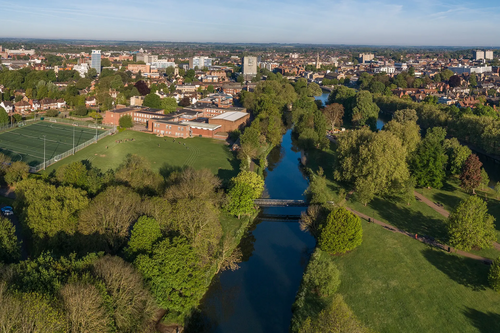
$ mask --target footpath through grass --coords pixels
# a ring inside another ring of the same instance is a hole
[[[378,332],[408,333],[413,332],[500,332],[500,294],[487,287],[488,266],[478,261],[435,250],[424,244],[400,234],[388,232],[380,226],[363,222],[363,244],[351,253],[337,257],[331,257],[341,272],[341,283],[339,291],[361,321],[368,326]]]
[[[77,161],[86,160],[90,161],[92,165],[104,171],[117,168],[123,161],[127,154],[135,154],[146,157],[149,161],[152,169],[161,173],[172,169],[190,166],[197,169],[207,168],[222,179],[227,180],[237,175],[239,171],[239,163],[234,157],[227,146],[222,141],[203,138],[177,139],[169,138],[160,138],[151,134],[132,131],[127,130],[107,137],[75,154],[47,168],[47,172],[57,169],[62,165]]]

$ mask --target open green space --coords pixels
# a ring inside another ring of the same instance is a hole
[[[168,170],[190,166],[197,169],[207,168],[222,179],[227,180],[237,175],[239,168],[239,163],[224,141],[203,138],[178,139],[157,137],[151,134],[126,130],[107,137],[67,158],[46,169],[48,173],[62,165],[77,161],[88,160],[96,167],[104,171],[117,168],[128,154],[135,154],[146,157],[149,161],[152,169],[161,173]]]
[[[341,272],[341,283],[339,291],[359,319],[377,332],[483,332],[500,332],[500,294],[495,292],[487,286],[487,276],[489,267],[481,262],[432,249],[428,246],[403,235],[386,231],[380,226],[363,222],[363,244],[354,251],[343,256],[331,256]]]
[[[446,218],[424,203],[417,201],[408,206],[406,203],[377,196],[366,207],[351,196],[346,205],[355,210],[401,229],[409,232],[433,237],[440,242],[447,243],[447,237]],[[441,190],[431,189],[418,189],[417,191],[423,194],[434,202],[442,203],[446,210],[453,211],[460,201],[468,196],[458,185],[457,180],[448,180]],[[308,153],[307,165],[315,171],[321,166],[324,168],[328,186],[334,200],[338,200],[338,194],[343,185],[333,180],[334,152],[330,149],[326,151],[313,150]],[[493,191],[489,189],[485,192],[480,190],[475,191],[480,195],[488,194],[488,212],[496,218],[496,226],[500,240],[500,201],[493,199]],[[484,249],[477,251],[472,250],[468,252],[494,260],[500,256],[500,251],[493,249]]]
[[[0,152],[8,156],[14,161],[22,161],[31,166],[35,166],[44,162],[44,150],[45,152],[45,160],[48,160],[73,148],[95,137],[97,130],[84,126],[77,126],[58,124],[45,121],[41,121],[13,129],[6,132],[0,133]],[[98,130],[98,135],[104,131]]]

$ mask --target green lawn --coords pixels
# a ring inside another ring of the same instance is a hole
[[[377,197],[366,206],[366,207],[351,197],[347,204],[348,207],[403,230],[421,235],[427,235],[433,237],[440,242],[447,243],[447,232],[445,223],[446,219],[441,215],[424,203],[416,201],[409,206],[404,203],[385,198]],[[434,202],[438,202],[443,203],[445,209],[449,211],[453,211],[460,201],[469,195],[461,190],[458,185],[457,181],[450,180],[446,183],[441,190],[431,189],[419,189],[418,192],[422,193]],[[334,158],[332,150],[322,151],[315,150],[308,153],[308,158],[307,165],[314,170],[317,170],[319,166],[323,167],[327,178],[327,182],[333,199],[337,200],[337,195],[342,186],[333,179],[333,168]],[[500,238],[500,202],[491,198],[493,191],[487,190],[490,198],[488,202],[489,213],[495,216],[497,230]],[[478,251],[468,251],[474,254],[493,259],[495,259],[500,256],[500,251],[493,249],[485,249]],[[477,191],[478,194],[484,196],[485,191]]]
[[[341,272],[341,284],[339,292],[344,296],[346,302],[362,322],[378,332],[408,333],[413,332],[500,332],[500,293],[496,293],[487,286],[488,266],[480,262],[432,249],[426,245],[403,235],[389,232],[377,225],[363,222],[363,244],[351,253],[337,257],[332,257]]]
[[[150,134],[127,130],[107,137],[75,154],[47,168],[48,173],[62,165],[77,161],[88,160],[96,167],[104,171],[117,168],[123,161],[127,154],[137,154],[145,157],[150,161],[152,169],[160,171],[191,166],[195,168],[208,168],[222,179],[227,180],[239,173],[239,163],[223,141],[201,138],[177,139],[174,143],[172,138],[160,138]],[[122,139],[122,143],[116,142]]]

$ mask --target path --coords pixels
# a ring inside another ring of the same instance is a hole
[[[418,200],[421,201],[426,204],[440,214],[447,218],[449,217],[450,213],[442,207],[437,205],[423,195],[415,191],[414,193]],[[495,249],[500,251],[500,244],[494,241],[493,245]]]
[[[415,238],[415,234],[396,228],[393,226],[375,219],[364,214],[356,211],[348,207],[344,207],[348,210],[362,218],[368,221],[376,224],[381,226],[390,231],[408,236],[426,244],[442,249],[442,250],[458,254],[459,255],[473,259],[483,261],[484,263],[491,264],[492,260],[488,258],[481,257],[470,253],[455,249],[446,245],[441,244],[435,241],[434,239],[427,237],[418,236]]]

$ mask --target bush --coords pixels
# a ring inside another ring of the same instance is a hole
[[[495,260],[491,266],[488,277],[489,283],[492,289],[498,292],[500,292],[500,257]]]
[[[79,106],[75,109],[74,114],[78,116],[86,116],[88,112],[87,108],[85,106],[81,105],[82,106]]]
[[[321,250],[331,253],[345,253],[354,249],[362,243],[362,230],[360,218],[342,207],[337,207],[329,214],[325,225],[320,228],[320,235],[318,241],[318,245]]]
[[[29,167],[26,163],[19,161],[15,162],[13,162],[7,169],[6,173],[4,177],[7,184],[12,185],[20,181],[28,178],[29,172]]]
[[[340,273],[336,266],[333,262],[320,260],[321,250],[318,249],[313,255],[310,262],[307,267],[304,277],[304,283],[309,285],[311,289],[321,297],[327,297],[333,295],[337,290],[340,284]]]
[[[130,115],[125,115],[119,119],[119,123],[120,127],[125,128],[129,128],[133,127],[133,123],[132,118]]]
[[[47,111],[46,111],[45,115],[48,117],[57,117],[59,113],[59,111],[57,110],[51,109]]]

